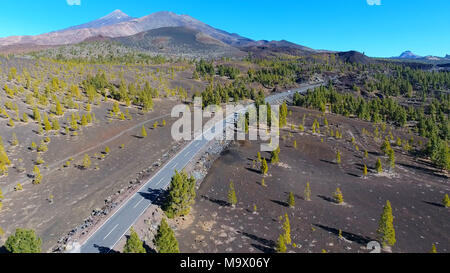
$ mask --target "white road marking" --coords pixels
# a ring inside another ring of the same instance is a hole
[[[104,240],[117,228],[119,224],[117,224],[103,239]]]
[[[133,207],[135,208],[145,199],[143,198]]]
[[[156,185],[157,186],[161,183],[164,178],[162,177]]]

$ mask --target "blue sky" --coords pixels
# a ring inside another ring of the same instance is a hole
[[[34,35],[64,28],[97,19],[118,8],[133,17],[141,17],[157,11],[167,10],[180,14],[188,14],[214,27],[255,39],[278,40],[283,39],[314,48],[344,51],[349,50],[358,50],[370,56],[378,56],[382,57],[395,56],[406,50],[410,50],[419,55],[432,55],[443,56],[450,53],[450,0],[240,0],[87,0],[3,0],[1,4],[2,14],[0,18],[0,37],[15,35]],[[70,6],[68,2],[75,2]]]

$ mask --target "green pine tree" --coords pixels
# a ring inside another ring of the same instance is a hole
[[[195,189],[196,184],[196,180],[192,177],[188,177],[187,173],[175,171],[175,174],[172,178],[171,183],[168,190],[167,197],[166,201],[163,207],[166,214],[169,218],[174,218],[179,216],[183,216],[189,214],[191,206],[194,203],[196,194]]]
[[[291,192],[290,191],[288,198],[288,203],[289,207],[293,208],[294,206],[295,208],[295,197],[293,193]]]
[[[450,199],[448,194],[445,194],[444,199],[443,197],[442,203],[445,208],[449,208],[450,206]]]
[[[376,167],[375,167],[377,171],[377,173],[381,173],[383,172],[381,160],[379,158],[376,163]]]
[[[42,251],[41,248],[42,243],[41,239],[36,236],[34,230],[20,229],[16,229],[15,234],[9,236],[4,245],[6,250],[11,253],[39,253]]]
[[[393,218],[391,205],[389,201],[387,201],[385,206],[384,207],[383,212],[380,218],[379,225],[377,231],[380,241],[383,246],[383,247],[388,246],[393,246],[396,242],[395,234],[395,230],[393,224]]]
[[[143,243],[140,239],[138,235],[134,230],[132,227],[130,230],[130,235],[127,239],[126,243],[123,250],[123,253],[146,253],[146,251],[143,245]]]
[[[159,227],[158,228],[154,241],[155,246],[158,253],[180,253],[179,248],[177,239],[176,239],[174,231],[172,230],[165,219],[163,218]]]
[[[145,127],[146,126],[142,126],[141,131],[141,137],[143,138],[147,137],[147,133]]]
[[[267,175],[268,171],[268,166],[267,162],[265,158],[263,158],[261,166],[261,172],[263,175]]]
[[[276,252],[279,253],[285,253],[287,250],[284,236],[282,235],[284,234],[280,234],[278,239],[277,241],[276,248]]]
[[[285,213],[283,227],[284,234],[283,235],[286,244],[289,245],[292,243],[291,238],[291,230],[289,218],[287,213]]]
[[[271,164],[275,164],[279,162],[279,157],[280,149],[279,145],[275,150],[271,152]]]
[[[436,244],[432,244],[432,249],[431,247],[430,253],[437,253],[437,249],[435,245]]]
[[[235,207],[235,206],[237,203],[237,198],[235,190],[234,184],[231,180],[229,187],[228,196],[228,202],[231,206]]]
[[[90,158],[88,154],[85,154],[84,158],[83,159],[82,167],[85,169],[87,169],[91,166],[91,162]]]
[[[368,174],[368,169],[366,164],[364,164],[363,171],[363,175],[365,178]]]
[[[343,195],[340,189],[341,188],[337,188],[334,194],[333,195],[334,198],[336,203],[341,204],[344,202]]]
[[[304,193],[304,200],[307,201],[311,201],[311,191],[310,184],[311,183],[307,182]]]

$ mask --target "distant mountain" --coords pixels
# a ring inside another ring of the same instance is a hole
[[[402,59],[417,59],[422,58],[422,57],[415,54],[410,51],[406,51],[404,52],[398,57],[395,58]]]
[[[128,15],[124,13],[120,10],[116,10],[111,13],[99,19],[83,24],[67,28],[68,29],[61,30],[57,32],[62,32],[71,30],[75,30],[89,28],[97,29],[106,26],[108,26],[123,22],[127,22],[137,18],[128,16]]]
[[[226,56],[229,57],[241,57],[246,55],[245,53],[235,48],[200,31],[194,29],[183,27],[165,27],[142,32],[135,35],[110,39],[113,41],[128,47],[137,49],[149,53],[161,55],[174,55],[182,57],[195,57],[214,58]]]
[[[265,57],[270,55],[285,54],[296,56],[303,56],[315,53],[322,52],[311,48],[303,46],[283,40],[279,41],[273,41],[261,40],[259,41],[249,42],[243,45],[238,47],[240,49],[246,52],[251,53],[255,56],[261,57]]]
[[[439,64],[448,63],[450,59],[449,55],[444,56],[446,57],[431,56],[433,55],[424,56],[420,56],[415,54],[410,51],[405,51],[400,55],[401,56],[389,58],[392,59],[405,61],[412,62],[418,62],[428,64]]]
[[[214,28],[202,22],[187,15],[178,15],[174,13],[165,11],[161,12],[157,12],[137,19],[132,18],[119,11],[116,11],[111,14],[92,22],[71,28],[35,36],[13,36],[4,38],[0,38],[0,46],[19,44],[52,45],[60,45],[75,44],[83,41],[89,38],[99,36],[115,38],[134,35],[149,30],[165,27],[188,27],[204,33],[218,40],[230,45],[243,45],[253,40],[238,35]],[[116,23],[114,22],[124,20],[124,21]]]
[[[355,51],[349,51],[345,52],[340,52],[336,53],[336,56],[342,61],[347,63],[351,63],[368,64],[373,63],[373,59],[369,57],[368,58],[365,54]]]

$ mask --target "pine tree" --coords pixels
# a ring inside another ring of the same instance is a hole
[[[365,178],[368,174],[368,169],[366,164],[364,164],[363,171],[363,175]]]
[[[289,218],[287,213],[285,213],[283,227],[284,234],[283,235],[286,244],[289,245],[292,243],[291,240],[291,230]]]
[[[288,203],[289,207],[293,208],[294,206],[295,208],[295,197],[293,193],[291,192],[290,191],[288,198]]]
[[[340,189],[341,188],[337,188],[334,194],[333,195],[334,198],[336,203],[341,204],[344,202],[343,195]]]
[[[179,248],[177,240],[174,232],[170,227],[165,219],[163,218],[159,227],[158,228],[154,241],[155,246],[158,253],[179,253]]]
[[[449,208],[450,206],[450,199],[448,194],[445,194],[444,199],[443,197],[442,203],[445,208]]]
[[[47,114],[45,114],[44,117],[43,123],[45,131],[47,131],[47,132],[52,130],[52,126],[48,118]]]
[[[91,161],[89,155],[87,154],[85,154],[83,161],[82,166],[84,169],[88,169],[91,165]]]
[[[64,114],[64,113],[63,109],[59,101],[57,99],[56,104],[56,112],[55,110],[56,115],[61,116]]]
[[[81,126],[85,126],[89,124],[88,123],[87,119],[85,115],[82,115],[81,122]]]
[[[127,239],[126,243],[123,250],[123,253],[146,253],[146,251],[143,245],[143,243],[140,239],[138,235],[132,227],[130,230],[130,235]]]
[[[228,203],[234,208],[237,203],[237,199],[234,184],[231,180],[229,187],[228,196]]]
[[[16,133],[13,133],[12,135],[11,144],[12,146],[16,146],[20,144],[19,143]]]
[[[60,129],[60,125],[58,119],[56,119],[56,118],[52,120],[52,129],[56,131],[58,131]]]
[[[10,118],[8,124],[8,126],[13,128],[15,125],[15,124],[12,118]]]
[[[266,182],[265,184],[265,179],[262,179],[261,184],[263,187],[267,187]]]
[[[43,178],[40,172],[40,170],[38,166],[34,166],[33,172],[34,176],[33,184],[36,185],[40,184],[42,182],[42,178]]]
[[[386,138],[382,146],[381,147],[381,151],[386,155],[388,155],[389,151],[392,149],[389,141],[387,137]]]
[[[307,182],[304,193],[304,200],[307,201],[311,201],[311,191],[310,184],[311,183]]]
[[[271,152],[271,164],[275,164],[279,162],[279,157],[280,149],[279,145],[275,150]]]
[[[187,215],[190,211],[190,208],[194,201],[196,195],[195,191],[196,181],[193,177],[188,177],[186,173],[182,172],[175,171],[175,174],[172,178],[169,188],[167,192],[167,198],[163,208],[167,216],[170,218]]]
[[[112,110],[114,114],[115,117],[120,111],[119,105],[117,101],[115,102],[114,102]]]
[[[268,165],[265,158],[263,158],[261,166],[261,172],[263,175],[267,175],[268,171]]]
[[[147,137],[147,133],[145,127],[146,126],[142,126],[141,133],[141,137],[143,138]]]
[[[381,173],[383,172],[381,160],[379,158],[376,163],[376,167],[375,167],[377,171],[377,173]]]
[[[386,204],[383,209],[383,212],[380,218],[379,225],[377,232],[378,235],[381,243],[383,247],[389,246],[393,246],[396,243],[395,232],[393,224],[393,218],[391,205],[389,201],[387,201]]]
[[[389,159],[391,171],[392,170],[395,168],[395,153],[393,149],[390,149],[388,152]]]
[[[33,119],[38,123],[42,122],[41,121],[41,116],[39,111],[37,107],[34,107],[33,110]]]
[[[42,242],[40,238],[38,238],[33,230],[22,229],[18,228],[20,229],[16,229],[15,234],[9,236],[4,245],[6,250],[11,253],[41,253],[41,248]]]
[[[279,253],[284,253],[288,250],[287,249],[284,236],[282,235],[284,234],[280,234],[278,239],[277,241],[276,248],[276,252]]]

